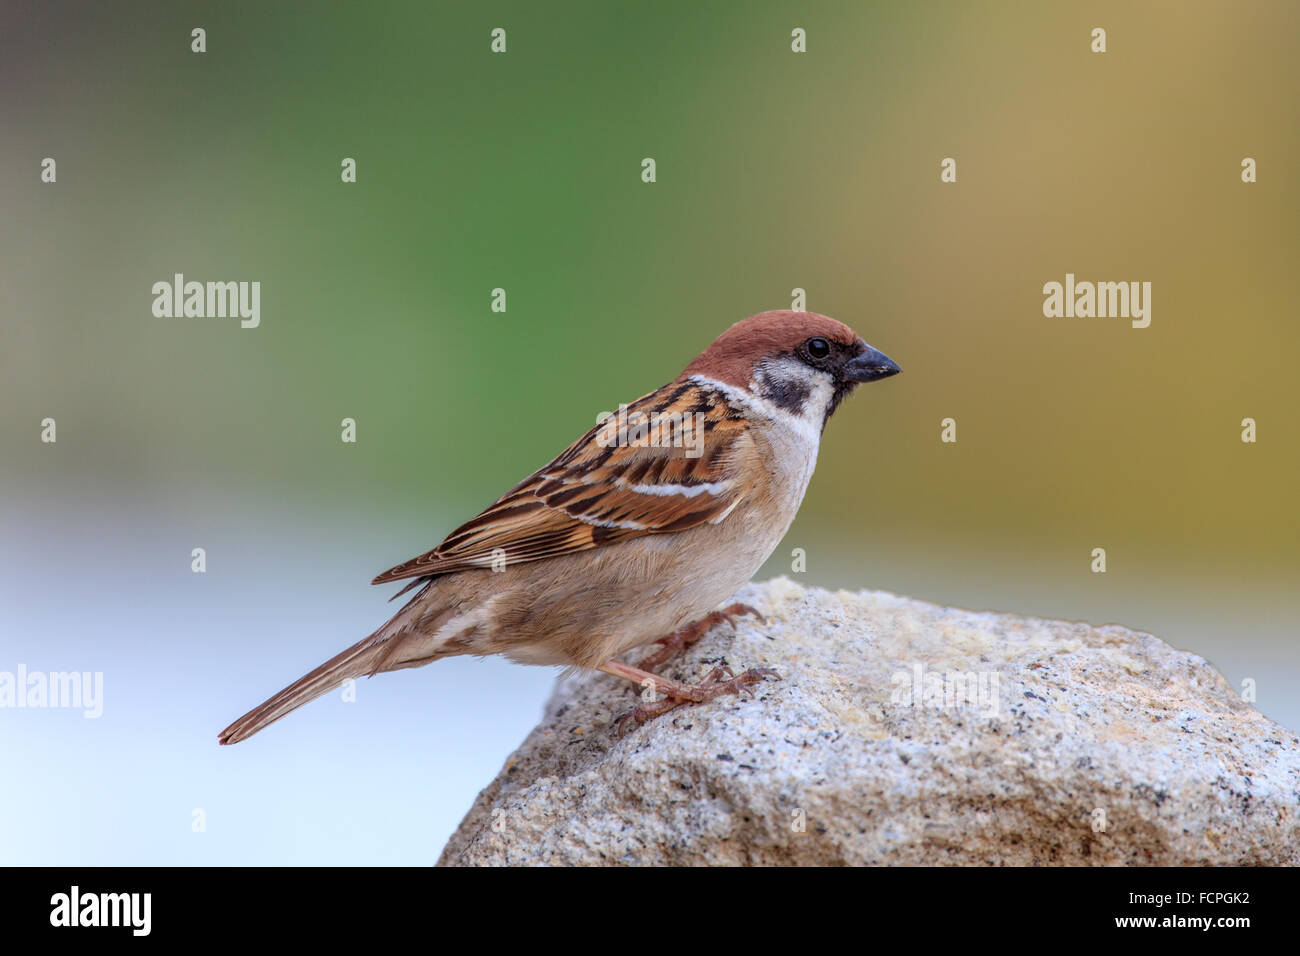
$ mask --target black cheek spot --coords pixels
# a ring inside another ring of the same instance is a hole
[[[801,383],[783,380],[764,382],[763,391],[763,396],[770,401],[782,408],[794,414],[802,414],[805,405],[810,393],[810,389]]]

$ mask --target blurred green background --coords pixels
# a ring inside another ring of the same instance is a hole
[[[831,421],[803,512],[761,576],[789,573],[793,547],[807,550],[806,584],[888,589],[941,602],[1137,626],[1210,658],[1236,683],[1254,678],[1263,712],[1300,727],[1297,312],[1300,7],[1293,3],[660,3],[7,4],[0,16],[0,271],[0,401],[9,637],[43,631],[25,655],[85,640],[111,668],[117,643],[214,662],[201,708],[209,732],[381,622],[387,610],[368,577],[423,550],[557,452],[607,410],[670,379],[727,324],[807,292],[807,308],[843,319],[904,367],[903,376],[862,389]],[[243,331],[235,320],[154,318],[150,287],[179,271],[189,279],[261,281],[261,328]],[[1152,322],[1044,318],[1042,286],[1070,272],[1081,279],[1152,282]],[[92,640],[93,617],[71,633],[46,612],[79,604],[110,566],[124,609],[170,589],[177,606]],[[221,624],[200,648],[186,622],[189,549],[209,542],[209,572],[230,575],[222,600],[202,612]],[[322,613],[370,602],[331,632],[303,634],[298,608]],[[272,645],[288,649],[273,670],[245,666]],[[58,445],[38,441],[43,417],[58,420]],[[40,160],[57,159],[58,183],[40,183]],[[507,53],[488,52],[492,28],[507,29]],[[1090,53],[1092,28],[1108,30],[1108,53]],[[958,443],[940,443],[940,420],[957,420]],[[957,183],[939,182],[942,158],[957,159]],[[1244,156],[1258,160],[1258,183],[1240,182]],[[358,443],[339,441],[343,417],[358,421]],[[207,29],[207,53],[190,52],[191,28]],[[1258,444],[1239,440],[1245,416],[1258,420]],[[462,809],[487,776],[458,783]],[[1108,573],[1090,572],[1094,547],[1107,548]],[[358,182],[340,182],[342,158],[357,159]],[[790,52],[792,28],[806,29],[808,53]],[[642,158],[657,160],[657,183],[641,182]],[[507,289],[507,312],[489,309],[495,287]],[[541,694],[514,704],[535,716]]]

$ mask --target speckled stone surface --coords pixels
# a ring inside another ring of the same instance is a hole
[[[738,596],[768,616],[717,628],[665,671],[689,680],[722,658],[734,668],[773,666],[782,679],[758,685],[754,699],[729,697],[676,711],[618,739],[613,724],[637,703],[638,689],[605,674],[585,673],[561,677],[540,723],[481,794],[441,855],[440,865],[1291,864],[1300,863],[1300,739],[1256,711],[1204,660],[1138,631],[943,607],[882,592],[831,592],[779,580],[747,586]]]

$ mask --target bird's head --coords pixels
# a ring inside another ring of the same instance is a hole
[[[816,313],[781,310],[761,313],[742,320],[725,331],[683,371],[683,377],[702,376],[736,389],[742,389],[798,418],[825,421],[857,385],[896,375],[901,369],[894,361],[865,342],[852,328],[836,320]]]

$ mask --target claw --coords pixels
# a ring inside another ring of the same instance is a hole
[[[735,603],[718,612],[725,621],[734,628],[737,626],[736,618],[744,616],[751,616],[758,620],[764,620],[763,615],[757,609],[750,605],[742,603]]]
[[[728,665],[715,666],[697,685],[677,685],[676,695],[671,694],[655,702],[640,705],[621,717],[616,724],[615,731],[617,737],[623,737],[632,729],[681,706],[703,703],[726,694],[741,695],[742,691],[748,693],[751,699],[757,695],[750,687],[771,677],[780,678],[773,668],[753,668],[733,677]],[[725,674],[730,679],[722,680]]]
[[[731,678],[734,674],[728,665],[725,664],[714,667],[700,679],[698,686],[707,686],[716,683],[724,677]]]

